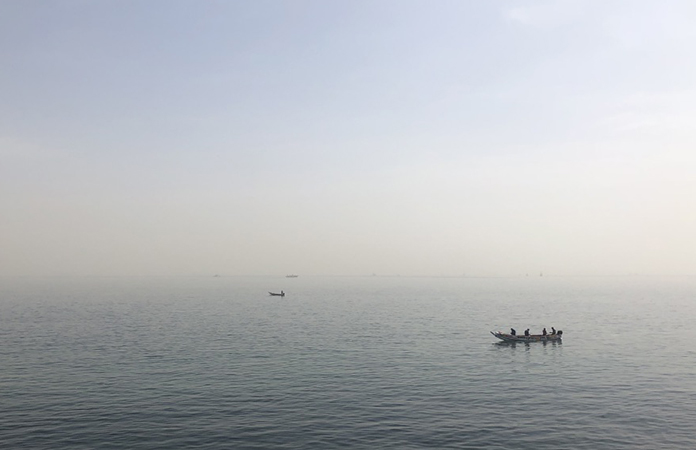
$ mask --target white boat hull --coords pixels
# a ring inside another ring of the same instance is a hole
[[[491,335],[492,334],[499,339],[506,342],[518,342],[522,343],[537,342],[560,342],[562,339],[562,335],[558,334],[550,335],[551,334],[543,335],[531,335],[527,336],[521,335],[513,335],[505,333],[499,332],[495,332],[491,331]]]

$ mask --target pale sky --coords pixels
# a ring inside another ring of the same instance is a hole
[[[487,276],[552,275],[696,274],[696,1],[254,1],[0,0],[0,276],[32,275],[406,275]]]

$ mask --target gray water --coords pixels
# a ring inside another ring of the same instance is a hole
[[[696,449],[696,280],[687,278],[407,278],[209,278],[0,279],[0,447],[12,449],[325,449],[446,448],[469,449]],[[538,331],[553,326],[564,331],[563,343],[499,344],[489,331],[510,329]],[[267,290],[285,290],[285,298],[267,296]]]

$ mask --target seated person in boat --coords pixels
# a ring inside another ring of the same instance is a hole
[[[513,336],[516,336],[516,330],[513,328],[511,328],[511,333],[509,333]]]
[[[551,327],[551,335],[556,335],[556,331],[554,327]]]
[[[528,336],[530,335],[529,330],[530,329],[526,329],[524,333],[526,335],[524,336]]]
[[[543,328],[542,333],[543,336],[546,336],[547,335],[547,331],[546,328]]]

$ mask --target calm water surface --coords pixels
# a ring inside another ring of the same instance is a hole
[[[329,449],[333,448],[574,449],[695,449],[696,441],[696,281],[692,278],[459,278],[210,278],[0,279],[0,447],[14,449]],[[512,327],[536,331],[553,326],[564,331],[563,344],[506,345],[498,342],[488,331]],[[284,289],[285,298],[267,296],[267,291]]]

